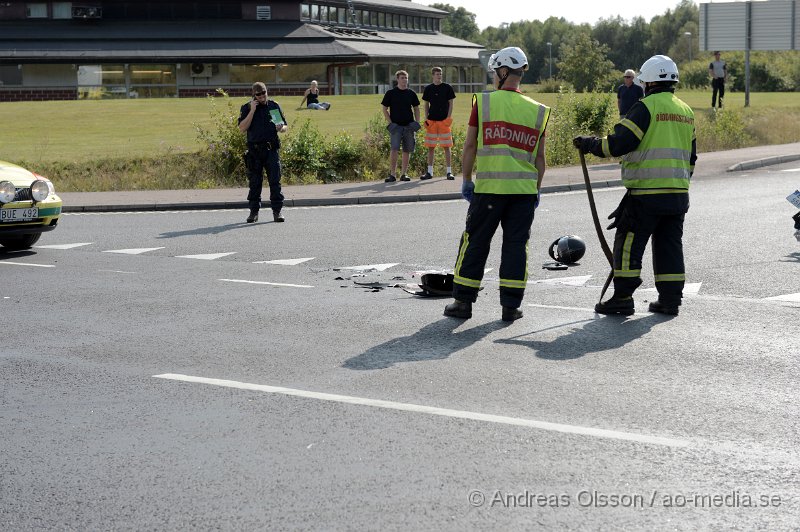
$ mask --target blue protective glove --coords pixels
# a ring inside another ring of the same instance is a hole
[[[474,181],[466,181],[466,180],[462,182],[461,193],[463,198],[470,203],[473,199],[474,189],[475,186]]]
[[[541,192],[538,192],[535,198],[534,205],[534,210],[539,207],[540,202]]]

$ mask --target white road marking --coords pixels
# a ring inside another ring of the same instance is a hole
[[[683,297],[696,295],[699,293],[702,283],[685,283],[683,291]],[[656,292],[657,290],[654,286],[653,288],[641,289],[640,292]]]
[[[204,260],[213,260],[227,256],[235,254],[237,252],[226,252],[222,253],[200,254],[195,255],[191,255],[177,256],[177,258],[184,258]]]
[[[794,168],[790,169],[785,169],[779,171],[783,172],[800,172],[800,168]]]
[[[0,264],[9,265],[27,266],[36,267],[49,268],[53,268],[56,266],[54,265],[50,265],[30,263],[22,263],[7,261],[0,261]]]
[[[86,243],[73,243],[69,244],[49,245],[40,245],[34,246],[35,248],[48,249],[53,249],[64,250],[93,244],[91,241]]]
[[[526,306],[547,309],[556,309],[563,310],[580,311],[596,313],[595,312],[594,308],[578,307],[574,307],[551,305],[547,305],[527,303]],[[639,313],[637,312],[632,315],[639,316],[648,316],[652,313]],[[598,314],[598,319],[602,318],[604,315]]]
[[[256,281],[236,279],[217,279],[220,281],[227,282],[242,283],[263,285],[276,286],[286,287],[307,288],[314,288],[314,286],[309,285],[305,285],[282,283],[278,283],[262,281]]]
[[[587,275],[583,276],[564,277],[547,279],[533,281],[529,281],[529,284],[546,284],[550,285],[561,284],[571,286],[583,286],[593,275]]]
[[[138,248],[128,249],[108,250],[102,251],[105,253],[111,253],[124,254],[135,255],[157,250],[165,248],[163,247],[157,247],[153,248]]]
[[[286,259],[282,259],[263,261],[257,261],[253,264],[264,264],[287,265],[292,266],[300,264],[314,259],[316,257],[311,257],[309,258]]]
[[[794,293],[792,294],[787,294],[776,296],[765,298],[767,300],[773,301],[796,302],[800,302],[800,293]]]
[[[106,270],[102,269],[97,271],[102,272],[118,273],[129,274],[134,274],[138,272],[129,271],[111,270]]]
[[[344,267],[339,267],[338,270],[344,269],[348,270],[365,271],[384,271],[401,263],[387,263],[385,264],[379,264],[367,265]],[[333,269],[337,271],[337,268]]]
[[[167,373],[153,376],[157,378],[210,385],[284,395],[340,403],[441,416],[445,417],[504,424],[570,434],[637,442],[647,444],[679,448],[691,446],[689,440],[574,425],[563,424],[529,419],[442,408],[415,404],[325,393],[235,381]]]

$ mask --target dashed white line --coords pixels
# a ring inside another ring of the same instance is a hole
[[[503,424],[569,434],[628,441],[677,448],[687,447],[691,445],[690,441],[682,439],[565,424],[467,411],[359,397],[325,393],[250,383],[236,381],[168,373],[154,376],[155,378],[212,385],[231,388],[256,391],[332,402],[441,416],[445,417]]]
[[[34,246],[35,248],[65,250],[90,245],[93,243],[91,242],[84,243],[59,244],[53,245],[40,245]]]
[[[225,252],[223,253],[217,253],[203,254],[189,255],[177,256],[177,258],[183,258],[203,260],[213,260],[235,254],[237,252]]]
[[[285,265],[294,266],[314,259],[314,257],[310,257],[308,258],[286,259],[281,259],[262,261],[255,261],[254,264],[264,264]]]
[[[163,247],[156,247],[152,248],[136,248],[128,249],[106,250],[102,253],[109,253],[124,254],[135,255],[157,250],[165,248]]]
[[[306,285],[283,283],[278,283],[262,281],[257,281],[237,279],[217,279],[220,281],[226,282],[241,283],[263,285],[276,286],[283,287],[306,288],[313,288],[315,287],[310,285]]]
[[[9,265],[25,266],[36,267],[49,268],[53,268],[56,266],[54,265],[50,265],[30,263],[22,263],[7,261],[0,261],[0,264]]]

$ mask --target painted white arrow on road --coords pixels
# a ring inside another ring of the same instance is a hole
[[[93,243],[89,242],[87,243],[73,243],[69,244],[47,245],[40,245],[34,246],[35,248],[48,249],[56,249],[63,250],[70,249],[83,246],[90,245]]]
[[[540,280],[531,281],[532,284],[547,284],[551,285],[560,284],[571,286],[583,286],[593,275],[586,275],[584,276],[564,277]]]
[[[157,250],[165,248],[163,247],[156,247],[154,248],[140,248],[126,249],[112,250],[108,250],[102,251],[105,253],[111,253],[124,254],[135,255]]]
[[[691,296],[696,295],[699,293],[702,283],[702,282],[698,283],[685,283],[683,291],[683,296]],[[658,290],[654,287],[652,288],[642,289],[641,292],[655,292]]]
[[[191,255],[177,256],[177,258],[184,258],[204,260],[214,260],[223,257],[235,254],[237,252],[227,252],[223,253],[201,254],[195,255]]]
[[[791,294],[787,294],[766,298],[764,299],[774,301],[793,302],[800,302],[800,293],[795,293]]]
[[[314,259],[314,256],[309,258],[285,259],[281,259],[262,261],[257,261],[253,264],[264,264],[287,265],[292,266],[300,264]]]
[[[360,271],[384,271],[401,263],[387,263],[385,264],[380,264],[366,265],[346,267],[341,267],[337,269],[353,270]]]

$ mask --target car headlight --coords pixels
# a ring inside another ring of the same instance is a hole
[[[48,196],[50,192],[50,188],[45,180],[41,179],[36,179],[31,185],[31,196],[35,202],[39,202],[45,200]]]
[[[14,200],[16,193],[16,189],[12,182],[6,181],[2,181],[0,184],[0,204],[4,203],[8,203]]]

